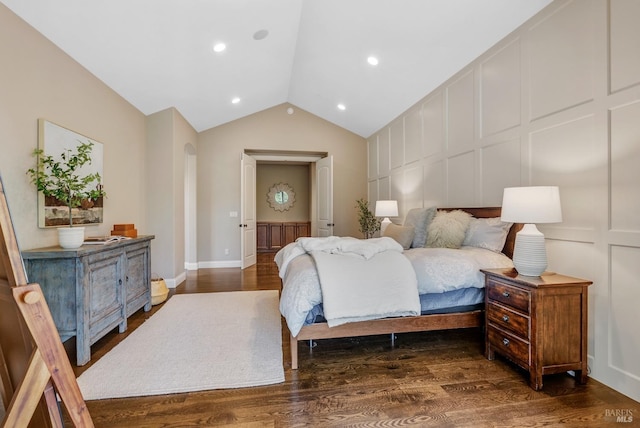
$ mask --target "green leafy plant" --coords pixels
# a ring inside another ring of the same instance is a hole
[[[81,206],[84,201],[95,201],[100,197],[107,196],[102,187],[100,174],[96,172],[83,176],[79,176],[79,171],[85,164],[91,164],[91,154],[93,143],[89,142],[84,143],[79,140],[79,145],[73,150],[69,149],[65,150],[56,159],[51,155],[45,155],[42,149],[34,150],[33,155],[37,157],[37,167],[28,169],[27,173],[30,177],[32,184],[47,197],[53,197],[69,208],[69,227],[73,226],[72,213],[72,208]]]
[[[369,202],[363,198],[361,198],[356,201],[357,204],[356,207],[358,210],[358,220],[360,227],[359,231],[365,235],[363,236],[367,239],[373,237],[376,232],[380,230],[381,223],[379,219],[376,218],[369,208]]]

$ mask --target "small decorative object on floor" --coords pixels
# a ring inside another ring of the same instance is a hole
[[[131,238],[137,238],[137,230],[134,224],[114,224],[113,229],[111,232],[111,235],[118,236],[123,236]]]
[[[163,278],[159,278],[154,275],[151,281],[151,301],[152,305],[156,305],[164,302],[167,298],[169,291]]]

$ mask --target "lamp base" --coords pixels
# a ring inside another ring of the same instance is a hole
[[[381,222],[380,232],[380,236],[384,236],[384,232],[388,225],[392,223],[388,217],[385,217]]]
[[[515,268],[520,275],[529,276],[539,276],[547,269],[547,261],[544,235],[538,230],[534,224],[525,224],[522,230],[517,233],[516,237],[513,257],[513,261]]]

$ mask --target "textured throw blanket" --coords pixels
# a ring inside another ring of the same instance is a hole
[[[391,238],[387,237],[376,238],[364,240],[350,237],[345,237],[329,236],[331,237],[314,238],[300,237],[294,242],[287,245],[278,252],[275,257],[275,261],[279,268],[279,277],[284,278],[290,261],[300,255],[319,251],[334,254],[348,255],[365,259],[371,259],[374,255],[383,251],[394,251],[402,253],[403,249],[401,245]]]
[[[328,237],[330,238],[302,238],[275,257],[283,278],[288,264],[296,256],[307,253],[313,257],[318,274],[322,295],[325,319],[330,327],[352,322],[388,317],[411,316],[420,315],[420,305],[415,272],[410,262],[402,253],[402,247],[390,238],[380,238],[365,240],[350,238]]]

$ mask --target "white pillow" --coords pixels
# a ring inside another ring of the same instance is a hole
[[[509,231],[513,223],[506,222],[502,222],[498,216],[494,218],[472,218],[463,243],[462,245],[488,249],[497,252],[502,252]]]
[[[436,212],[436,207],[431,207],[429,208],[412,208],[407,214],[404,222],[404,226],[411,227],[414,229],[414,236],[411,244],[411,248],[420,248],[425,246],[427,238],[427,227],[432,220]]]
[[[462,210],[455,210],[453,211],[438,211],[429,225],[427,229],[427,247],[456,248],[460,248],[464,240],[472,215]]]

